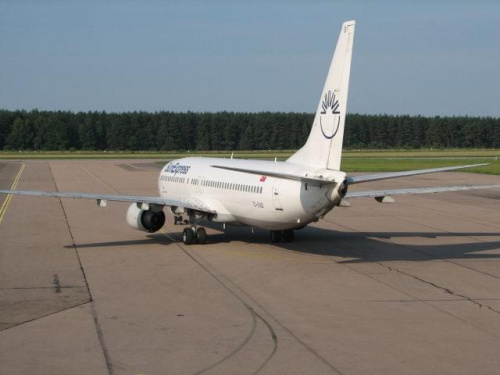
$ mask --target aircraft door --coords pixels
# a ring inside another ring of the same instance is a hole
[[[280,187],[281,179],[277,178],[276,178],[272,188],[273,200],[274,205],[276,210],[283,211],[283,209],[280,200]]]

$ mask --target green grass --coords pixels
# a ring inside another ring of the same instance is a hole
[[[469,172],[500,175],[500,150],[481,150],[457,149],[455,150],[414,150],[410,151],[396,150],[346,150],[343,154],[342,170],[349,172],[374,172],[397,171],[431,168],[468,164],[491,163],[487,166],[463,170]],[[55,159],[159,159],[158,163],[163,163],[168,160],[190,156],[223,157],[227,158],[231,157],[231,152],[167,152],[163,153],[142,151],[138,152],[95,152],[91,151],[59,152],[40,152],[28,151],[22,152],[2,151],[0,155],[0,160]],[[234,153],[235,158],[273,159],[284,160],[294,152],[286,149],[286,151],[239,151]]]
[[[496,149],[447,149],[445,150],[346,150],[343,152],[343,156],[349,158],[500,158],[500,150]]]

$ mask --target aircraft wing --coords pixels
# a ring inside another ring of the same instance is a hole
[[[392,189],[382,190],[365,191],[353,192],[348,192],[345,197],[347,199],[353,198],[370,197],[378,198],[379,197],[391,196],[396,195],[437,193],[444,192],[450,192],[471,190],[480,189],[500,188],[500,185],[478,185],[474,186],[470,185],[465,185],[461,186],[439,187],[420,188],[398,189],[390,190]]]
[[[102,206],[101,202],[111,201],[128,202],[143,204],[154,204],[164,206],[175,206],[202,212],[215,214],[216,212],[198,199],[173,200],[159,197],[137,196],[98,194],[71,192],[57,192],[35,191],[11,190],[0,190],[0,194],[24,195],[33,196],[38,196],[64,198],[89,199],[97,200],[98,204]]]
[[[449,171],[467,168],[477,167],[482,166],[489,165],[489,163],[484,163],[482,164],[466,165],[447,167],[427,169],[413,170],[412,171],[394,172],[375,174],[364,175],[348,177],[348,183],[349,185],[371,181],[382,180],[401,177],[418,175],[432,173]]]

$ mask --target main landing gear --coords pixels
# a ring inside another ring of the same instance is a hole
[[[183,243],[187,245],[199,243],[197,244],[205,244],[207,239],[206,229],[201,227],[197,229],[194,225],[193,227],[189,227],[184,229],[183,234]]]
[[[207,240],[207,234],[205,228],[201,227],[197,228],[196,224],[197,222],[196,213],[188,211],[188,220],[183,220],[181,216],[175,217],[175,223],[190,223],[191,225],[183,230],[183,234],[182,239],[184,244],[188,245],[195,244],[205,244]]]
[[[295,230],[291,229],[290,230],[278,231],[272,230],[270,233],[271,242],[275,243],[282,242],[286,242],[288,243],[293,242],[294,238],[294,231]]]

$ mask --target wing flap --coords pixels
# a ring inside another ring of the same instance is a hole
[[[387,196],[400,195],[425,194],[432,193],[451,192],[472,190],[479,189],[483,189],[500,188],[500,185],[479,185],[475,186],[469,185],[464,185],[462,186],[438,187],[420,188],[398,189],[376,190],[370,191],[350,192],[346,194],[345,198],[348,199],[353,198],[370,197],[374,197],[374,198]]]

